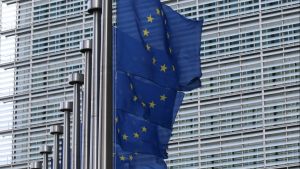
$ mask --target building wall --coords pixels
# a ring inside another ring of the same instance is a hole
[[[13,103],[11,99],[10,99],[13,94],[14,82],[14,70],[8,63],[14,58],[15,50],[15,38],[14,34],[9,35],[9,30],[13,30],[15,27],[15,12],[16,14],[15,8],[16,8],[15,4],[8,4],[1,1],[0,4],[0,166],[8,164],[11,162],[12,150],[12,135]]]
[[[79,44],[82,39],[91,38],[92,28],[92,16],[86,13],[85,0],[35,0],[31,1],[8,2],[16,4],[17,15],[16,28],[9,34],[14,34],[16,47],[15,60],[13,64],[14,89],[13,96],[10,100],[13,104],[13,122],[11,134],[12,139],[11,164],[5,165],[0,164],[0,168],[28,168],[30,161],[41,160],[42,158],[38,151],[40,145],[46,144],[53,145],[53,137],[49,132],[49,127],[54,124],[63,124],[63,113],[58,111],[60,102],[72,100],[73,88],[68,83],[68,75],[74,72],[82,72],[83,58],[79,50]]]
[[[179,12],[192,19],[205,18],[205,23],[202,38],[202,67],[203,75],[202,80],[203,84],[202,88],[187,93],[183,104],[177,117],[169,147],[169,158],[167,162],[170,169],[263,168],[299,168],[300,145],[299,88],[300,81],[299,62],[299,33],[300,25],[299,17],[300,0],[223,0],[171,0],[165,2]],[[62,124],[63,114],[58,111],[58,106],[61,101],[72,99],[72,88],[67,83],[67,75],[82,70],[82,57],[79,51],[79,43],[82,39],[91,38],[92,28],[92,17],[86,14],[85,0],[45,0],[23,1],[5,0],[16,5],[16,26],[1,31],[0,81],[0,90],[5,87],[6,94],[0,95],[0,129],[3,121],[12,123],[0,131],[0,168],[27,168],[30,161],[41,159],[38,150],[39,145],[46,144],[52,144],[52,138],[49,134],[49,127],[54,124]],[[7,86],[7,79],[4,75],[8,75],[8,71],[12,72],[14,78],[12,85]],[[13,58],[10,54],[2,55],[8,50],[3,50],[4,43],[10,49],[13,45]],[[11,139],[11,150],[7,151],[2,145],[10,144]],[[4,62],[1,59],[8,55],[8,61]],[[1,152],[12,152],[3,156]],[[2,162],[5,157],[9,157],[6,162]]]
[[[205,22],[202,37],[202,51],[201,55],[203,76],[202,80],[203,84],[202,88],[187,93],[175,124],[168,151],[169,155],[167,162],[170,169],[215,169],[234,168],[238,169],[247,168],[294,168],[300,168],[300,98],[299,94],[300,74],[299,56],[300,28],[300,0],[226,0],[222,1],[210,0],[191,0],[187,1],[168,1],[173,8],[192,19],[204,18]]]

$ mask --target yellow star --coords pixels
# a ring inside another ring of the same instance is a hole
[[[157,61],[155,57],[152,57],[152,64],[156,64]]]
[[[167,68],[168,67],[164,64],[165,65],[161,65],[161,69],[160,69],[162,72],[166,72]]]
[[[161,95],[160,98],[161,101],[164,101],[168,98],[164,95]]]
[[[124,133],[122,137],[123,139],[123,140],[127,141],[128,140],[128,136],[125,134]]]
[[[141,103],[143,107],[146,107],[146,104],[143,102]]]
[[[161,13],[159,8],[157,8],[156,11],[157,15],[161,15],[159,14]]]
[[[134,133],[133,136],[134,134],[134,138],[139,138],[140,137],[138,133]]]
[[[133,84],[130,83],[130,89],[133,90]]]
[[[150,14],[147,18],[147,21],[150,23],[152,23],[154,19]]]
[[[149,51],[151,50],[151,46],[149,44],[145,44],[147,45],[145,46],[148,52]]]
[[[169,52],[172,53],[172,49],[170,48],[169,47]]]
[[[154,108],[156,104],[153,102],[155,101],[151,101],[149,104],[149,106],[150,108]]]
[[[115,117],[115,123],[118,123],[118,117]]]
[[[132,161],[133,160],[133,156],[131,155],[129,155],[129,160]]]
[[[137,95],[136,97],[135,95],[133,98],[133,101],[137,101],[138,99]]]
[[[143,127],[142,128],[142,132],[145,132],[143,133],[147,132],[147,128],[145,126]]]
[[[122,155],[121,157],[120,155],[120,160],[123,161],[125,161],[126,158]]]
[[[172,70],[175,71],[176,70],[174,65],[172,65]]]
[[[143,35],[146,37],[148,37],[150,33],[148,30],[149,29],[144,29],[143,31]]]
[[[167,35],[168,40],[170,37],[169,33],[168,32],[166,33]]]

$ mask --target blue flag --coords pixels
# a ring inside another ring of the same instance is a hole
[[[117,26],[115,34],[114,53],[115,61],[114,70],[114,85],[115,139],[115,168],[120,169],[167,169],[163,159],[167,158],[166,151],[171,134],[174,121],[184,96],[183,91],[191,90],[201,86],[200,79],[201,75],[200,62],[200,47],[202,26],[203,22],[199,21],[188,20],[157,0],[146,1],[144,0],[119,0],[117,3]]]

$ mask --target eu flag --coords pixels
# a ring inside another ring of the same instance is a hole
[[[171,134],[173,124],[183,98],[183,91],[191,90],[201,86],[200,79],[201,75],[200,62],[200,47],[202,26],[203,22],[199,21],[188,20],[157,0],[119,0],[117,3],[117,26],[115,36],[115,43],[114,54],[115,58],[114,87],[115,137],[115,168],[120,169],[167,169],[163,159],[167,158],[166,150]]]

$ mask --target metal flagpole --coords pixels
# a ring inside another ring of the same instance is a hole
[[[40,161],[34,161],[36,162],[32,162],[30,165],[30,169],[42,169],[42,162]]]
[[[112,64],[112,0],[102,0],[102,27],[101,32],[102,36],[101,43],[101,59],[103,64],[101,69],[103,77],[102,79],[103,86],[102,91],[101,114],[99,129],[99,133],[100,139],[99,145],[102,147],[98,150],[100,156],[99,160],[100,162],[100,169],[113,169],[113,129],[112,122],[113,114],[112,109],[113,111],[112,105],[113,101],[112,94]]]
[[[59,135],[63,133],[63,127],[59,125],[55,125],[50,127],[50,134],[54,135],[54,145],[53,150],[54,148],[53,159],[53,164],[54,162],[53,168],[55,169],[59,169]]]
[[[101,30],[100,26],[101,22],[101,0],[90,0],[88,5],[88,11],[93,14],[94,23],[93,36],[93,42],[92,49],[93,47],[92,62],[92,85],[91,94],[92,92],[91,99],[92,114],[91,125],[91,150],[90,148],[92,165],[89,167],[92,169],[98,169],[98,163],[100,163],[100,161],[98,161],[98,141],[99,137],[98,132],[98,126],[100,126],[99,113],[100,113],[101,101],[101,87],[102,89],[101,78],[100,70],[102,64],[100,58],[100,46]]]
[[[52,147],[44,145],[39,148],[40,152],[40,154],[44,155],[43,156],[43,169],[48,169],[48,156],[51,152],[52,154]]]
[[[69,84],[74,86],[73,94],[74,92],[73,99],[73,128],[72,147],[72,169],[80,169],[80,87],[83,83],[84,78],[82,74],[78,73],[74,73],[69,76]]]
[[[63,151],[63,169],[70,169],[70,112],[72,112],[73,106],[73,102],[62,102],[60,105],[60,111],[64,112],[65,113],[64,116],[64,135],[63,146],[64,144]]]
[[[90,121],[91,115],[91,67],[91,59],[92,45],[92,41],[90,40],[83,40],[80,45],[80,49],[84,56],[85,60],[84,84],[84,97],[83,126],[83,137],[82,154],[83,152],[82,167],[84,169],[89,169],[90,164],[90,127],[91,119]]]

